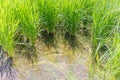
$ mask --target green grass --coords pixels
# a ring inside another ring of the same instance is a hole
[[[78,25],[80,21],[80,19],[83,17],[84,13],[84,9],[83,11],[86,0],[62,0],[61,7],[61,14],[63,21],[64,27],[62,28],[66,31],[64,32],[68,32],[70,35],[74,35],[78,32],[79,26]]]
[[[96,0],[95,5],[93,9],[94,10],[92,14],[93,20],[93,24],[92,28],[93,34],[93,57],[96,59],[98,68],[99,70],[100,68],[101,72],[99,71],[102,76],[103,76],[103,80],[114,80],[112,79],[116,80],[120,80],[115,78],[116,77],[115,75],[119,76],[118,75],[120,74],[119,70],[120,70],[119,66],[120,68],[119,60],[120,62],[119,49],[119,35],[120,35],[119,31],[119,27],[120,25],[118,24],[120,19],[119,20],[120,12],[120,1],[118,0]],[[101,66],[103,67],[101,71]],[[101,78],[100,76],[99,79]],[[101,52],[102,51],[104,52]]]
[[[120,30],[120,23],[119,25],[120,22],[117,23],[119,24],[115,26],[117,26],[115,30],[114,29],[114,34],[112,47],[113,51],[112,49],[110,53],[109,52],[110,58],[109,56],[108,61],[106,65],[105,66],[106,71],[106,75],[104,76],[109,77],[107,76],[112,77],[116,77],[117,80],[119,80],[120,78],[119,74],[120,76],[120,33],[119,28]]]
[[[6,53],[7,51],[8,56],[12,57],[14,54],[14,44],[15,46],[14,41],[14,36],[18,26],[19,21],[17,20],[15,20],[14,16],[14,12],[13,11],[15,7],[15,6],[12,1],[8,0],[9,1],[6,0],[4,1],[0,1],[0,16],[1,14],[0,21],[0,44],[3,48],[5,51]]]
[[[37,31],[38,27],[38,18],[37,7],[35,3],[37,2],[33,2],[29,0],[23,1],[25,0],[22,0],[17,2],[16,0],[17,6],[15,10],[15,17],[18,21],[19,19],[19,30],[18,31],[24,35],[25,35],[26,38],[29,39],[30,43],[33,44],[34,44],[37,37],[38,29]]]
[[[79,30],[80,26],[79,26],[83,20],[85,23],[85,20],[90,20],[91,18],[93,5],[91,5],[95,2],[92,0],[61,0],[60,7],[60,13],[59,11],[60,15],[61,13],[62,21],[64,25],[63,30],[64,28],[65,32],[67,32],[71,35],[76,35]]]
[[[120,37],[119,33],[120,35],[119,27],[120,29],[119,21],[118,23],[115,27],[117,28],[115,29],[114,29],[112,38],[111,41],[112,39],[111,48],[110,47],[109,51],[105,52],[100,58],[98,61],[98,62],[97,66],[96,64],[91,64],[92,66],[90,68],[90,77],[91,79],[89,80],[93,80],[95,77],[95,75],[98,80],[99,80],[103,79],[101,80],[119,80],[120,78],[119,74],[120,76],[120,62],[119,64],[120,58],[120,48],[119,50],[120,46],[119,47],[120,43]]]
[[[117,17],[119,13],[119,1],[118,0],[114,1],[110,0],[100,0],[102,1],[97,0],[93,9],[94,10],[92,15],[93,19],[93,25],[92,29],[93,33],[93,46],[95,55],[99,53],[97,53],[98,51],[96,50],[99,50],[102,46],[106,45],[109,46],[111,45],[107,42],[111,41],[107,38],[110,38],[110,34],[112,37],[113,32],[112,34],[114,28],[115,28]],[[117,1],[118,3],[116,3]]]
[[[39,0],[38,3],[38,8],[39,20],[40,26],[39,27],[44,30],[47,30],[48,33],[54,33],[55,32],[55,28],[57,24],[57,8],[55,0]]]

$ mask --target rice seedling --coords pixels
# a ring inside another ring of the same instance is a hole
[[[87,0],[85,1],[84,10],[84,14],[82,18],[83,24],[84,25],[86,26],[91,25],[88,23],[92,23],[92,13],[94,10],[93,9],[95,2],[95,0]],[[87,24],[88,24],[89,25],[87,25]]]
[[[118,0],[96,0],[95,3],[95,5],[93,9],[94,10],[92,14],[93,20],[93,24],[92,28],[93,34],[93,56],[96,60],[97,62],[97,66],[100,70],[102,72],[98,75],[103,75],[103,80],[111,80],[115,79],[116,80],[120,80],[118,79],[120,78],[116,79],[116,74],[118,78],[119,72],[119,57],[120,59],[119,52],[119,48],[118,50],[119,44],[119,34],[120,36],[119,29],[119,25],[120,9],[120,5],[119,7],[120,1]],[[102,77],[98,78],[101,79],[101,78]],[[116,26],[117,24],[117,28]],[[101,69],[102,67],[102,71]],[[101,52],[102,51],[104,52]]]
[[[38,6],[39,20],[41,26],[40,27],[41,29],[47,31],[49,33],[55,33],[55,29],[57,22],[57,12],[56,3],[55,5],[56,1],[54,0],[39,0],[38,2]]]
[[[80,26],[79,25],[85,13],[85,9],[84,11],[86,0],[61,0],[60,5],[60,11],[59,9],[60,13],[59,11],[60,15],[61,20],[62,18],[61,23],[63,24],[62,28],[62,32],[64,35],[64,37],[67,42],[70,46],[71,47],[74,49],[78,47],[79,45],[77,44],[79,44],[77,39],[76,36],[79,31]]]
[[[80,10],[79,6],[78,2],[79,4],[79,0],[76,1],[72,0],[74,1],[70,0],[63,0],[62,7],[62,14],[61,12],[62,15],[64,27],[65,32],[71,35],[75,35],[78,29],[78,25],[80,21],[80,17],[81,19],[80,15],[79,10],[80,12],[79,8]]]
[[[3,0],[5,1],[0,1],[0,16],[1,14],[0,19],[0,73],[1,77],[4,75],[6,75],[7,80],[9,77],[9,80],[14,80],[14,77],[15,73],[12,73],[16,71],[13,69],[13,62],[14,52],[14,48],[15,44],[14,43],[14,39],[15,33],[17,29],[19,21],[15,20],[14,18],[14,14],[13,10],[15,7],[15,5],[11,4],[15,1],[13,0],[14,1],[7,0]],[[12,5],[14,6],[11,6]]]
[[[19,19],[19,26],[18,33],[19,31],[22,35],[26,35],[25,36],[28,40],[30,44],[34,45],[35,41],[36,40],[38,31],[37,32],[38,22],[38,17],[36,3],[35,1],[34,3],[30,0],[25,0],[27,1],[22,0],[21,1],[16,2],[17,6],[15,10],[15,17],[18,21]]]
[[[1,3],[0,9],[1,7],[0,11],[1,9],[0,13],[1,17],[0,18],[0,27],[1,25],[0,34],[0,44],[3,48],[4,50],[8,52],[8,56],[12,57],[14,52],[14,40],[13,39],[18,26],[18,21],[14,19],[14,14],[12,10],[13,10],[13,7],[10,7],[10,1],[6,1],[6,0],[2,2]]]
[[[98,56],[98,52],[100,48],[105,47],[109,48],[108,47],[110,46],[109,42],[111,42],[110,40],[110,36],[112,36],[112,31],[115,27],[114,26],[116,23],[117,17],[119,13],[119,1],[118,0],[114,1],[110,0],[100,0],[102,1],[97,0],[93,9],[94,9],[92,16],[93,18],[93,25],[92,29],[93,33],[93,53],[95,53],[95,56]],[[118,3],[116,3],[117,1]]]
[[[55,40],[54,35],[56,32],[57,18],[58,17],[57,14],[57,8],[56,1],[54,0],[39,0],[38,3],[38,7],[39,21],[39,33],[41,33],[41,36],[44,43],[48,45],[54,45],[54,38]]]
[[[63,0],[61,9],[63,10],[61,11],[62,13],[61,12],[62,15],[64,27],[65,32],[71,35],[75,35],[78,31],[79,27],[78,25],[84,14],[84,9],[86,1],[87,0]]]
[[[38,28],[38,16],[36,2],[34,2],[30,0],[22,0],[20,1],[16,1],[16,5],[17,5],[15,9],[14,8],[15,14],[15,19],[18,20],[19,20],[18,28],[16,33],[15,40],[17,44],[18,49],[22,51],[23,51],[24,48],[25,52],[25,53],[22,55],[28,59],[30,59],[32,61],[36,61],[37,57],[37,56],[36,52],[35,47],[34,45],[37,38]]]
[[[111,47],[108,53],[107,51],[105,55],[104,53],[100,58],[99,61],[99,65],[96,66],[96,70],[95,68],[95,64],[94,67],[94,69],[92,65],[91,69],[92,67],[94,72],[94,74],[93,72],[91,77],[94,77],[90,80],[93,80],[95,76],[95,74],[98,79],[99,80],[101,79],[106,80],[119,80],[120,78],[119,76],[120,74],[119,70],[120,72],[120,63],[119,65],[120,58],[119,49],[119,45],[120,41],[119,43],[120,34],[119,27],[120,29],[119,23],[119,21],[117,25],[118,26],[114,26],[116,27],[113,32],[114,36],[113,34],[111,41],[112,39]],[[100,66],[101,65],[103,66]]]
[[[113,42],[111,50],[109,54],[109,57],[107,62],[105,66],[105,71],[106,75],[105,73],[105,78],[109,76],[111,78],[115,78],[113,79],[119,80],[120,78],[119,74],[120,76],[120,62],[119,64],[120,60],[120,30],[119,32],[120,25],[118,21],[118,24],[115,30],[114,31]],[[104,58],[103,59],[104,61]]]

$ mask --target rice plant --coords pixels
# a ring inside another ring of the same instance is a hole
[[[112,0],[97,0],[93,9],[94,10],[92,15],[93,19],[93,25],[92,29],[93,33],[93,53],[95,53],[95,56],[98,56],[98,52],[100,48],[105,47],[109,48],[107,47],[111,46],[109,44],[110,41],[111,43],[110,38],[111,35],[112,37],[112,33],[113,31],[112,30],[116,27],[114,27],[117,21],[117,17],[119,14],[119,0],[114,1]]]
[[[92,28],[93,34],[93,56],[96,60],[97,61],[97,65],[101,72],[99,75],[103,75],[103,80],[111,80],[116,79],[114,80],[118,80],[120,79],[115,77],[118,77],[119,73],[119,57],[120,59],[119,52],[119,48],[118,50],[119,44],[119,34],[120,36],[119,31],[120,9],[120,1],[118,0],[96,0],[95,3],[95,5],[93,9],[94,10],[92,14],[93,20],[93,24]],[[102,77],[98,78],[101,79],[101,78]]]
[[[64,28],[65,32],[71,35],[75,35],[78,31],[79,27],[78,25],[84,14],[84,8],[86,1],[87,0],[63,0],[62,3],[61,12],[63,20]]]
[[[14,40],[15,32],[16,32],[19,22],[19,21],[14,19],[14,14],[13,10],[15,7],[15,5],[11,3],[15,2],[14,1],[14,0],[13,1],[7,0],[3,0],[5,1],[0,1],[0,16],[1,14],[0,19],[0,73],[1,77],[4,75],[6,75],[6,79],[12,80],[16,79],[14,77],[15,73],[12,73],[16,70],[13,69],[13,65],[14,49],[14,45],[15,47]]]
[[[55,33],[55,29],[57,22],[57,12],[56,3],[55,5],[56,1],[54,0],[39,0],[38,3],[38,8],[39,18],[40,28],[43,30],[47,31],[49,33]]]
[[[120,33],[119,28],[120,30],[119,21],[118,24],[114,27],[116,27],[113,31],[114,36],[113,34],[111,41],[112,39],[111,48],[110,47],[109,52],[107,52],[100,57],[99,62],[97,66],[95,65],[94,64],[94,69],[92,65],[91,70],[93,68],[94,73],[91,73],[91,77],[92,79],[90,80],[93,80],[95,76],[96,74],[96,76],[98,79],[98,80],[102,79],[103,80],[119,80],[120,78],[120,71],[119,73],[120,69],[120,64],[119,63],[120,59],[119,48]]]
[[[120,30],[120,23],[119,25],[120,22],[118,22],[118,23],[115,30],[114,31],[113,42],[111,50],[109,54],[108,62],[106,63],[105,67],[105,71],[106,75],[105,73],[105,78],[109,76],[111,78],[115,78],[113,79],[119,80],[120,78],[119,74],[120,76],[120,62],[119,64],[120,60],[120,33],[119,28]]]
[[[19,27],[18,32],[19,32],[24,35],[25,35],[25,36],[29,41],[30,44],[34,44],[37,37],[37,34],[38,30],[37,32],[38,22],[38,16],[37,11],[36,2],[34,2],[30,0],[25,0],[27,1],[22,0],[20,1],[16,1],[17,6],[15,10],[15,17],[18,21],[19,19]]]
[[[10,1],[6,1],[6,0],[2,2],[1,3],[0,9],[1,7],[0,12],[0,16],[1,14],[0,21],[0,27],[1,25],[0,34],[0,44],[3,48],[4,50],[8,52],[8,56],[12,57],[14,52],[14,40],[13,39],[18,26],[18,22],[19,24],[18,20],[15,20],[14,18],[13,7],[10,6]]]
[[[19,20],[18,28],[16,33],[15,36],[15,40],[17,45],[16,45],[18,50],[20,50],[22,52],[24,49],[25,51],[24,55],[23,53],[22,55],[26,58],[31,60],[32,62],[37,60],[37,56],[35,46],[35,42],[37,38],[38,28],[38,18],[37,7],[36,2],[38,1],[26,0],[21,0],[19,1],[15,1],[16,6],[17,5],[15,9],[14,10],[15,13],[14,14],[15,19],[18,20]]]
[[[83,25],[85,25],[85,27],[89,25],[91,24],[88,23],[92,23],[92,12],[94,11],[93,8],[96,0],[87,0],[83,3],[85,3],[84,8],[84,16],[82,17]],[[88,25],[87,25],[87,24],[88,24]]]

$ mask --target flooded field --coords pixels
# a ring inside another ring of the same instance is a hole
[[[42,41],[38,41],[36,42],[37,52],[38,57],[37,58],[37,62],[33,63],[30,63],[29,60],[23,58],[22,56],[18,58],[16,58],[15,63],[20,75],[23,78],[18,80],[23,80],[55,80],[89,80],[89,68],[91,61],[91,53],[92,53],[91,49],[91,45],[87,40],[85,41],[80,42],[81,45],[77,48],[74,50],[69,46],[68,45],[61,42],[57,43],[57,47],[56,48],[52,47],[49,47],[45,45]]]

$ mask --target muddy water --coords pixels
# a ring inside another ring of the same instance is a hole
[[[57,48],[53,47],[48,47],[43,43],[41,41],[37,41],[36,43],[36,47],[38,56],[38,62],[32,64],[27,60],[21,56],[18,57],[14,60],[17,68],[19,72],[19,79],[17,79],[17,76],[15,80],[89,80],[89,74],[88,74],[90,62],[91,52],[91,47],[89,42],[84,41],[83,42],[81,38],[81,43],[80,47],[73,51],[73,49],[69,48],[71,47],[61,42],[57,43]],[[5,79],[0,79],[1,80],[7,80]]]

